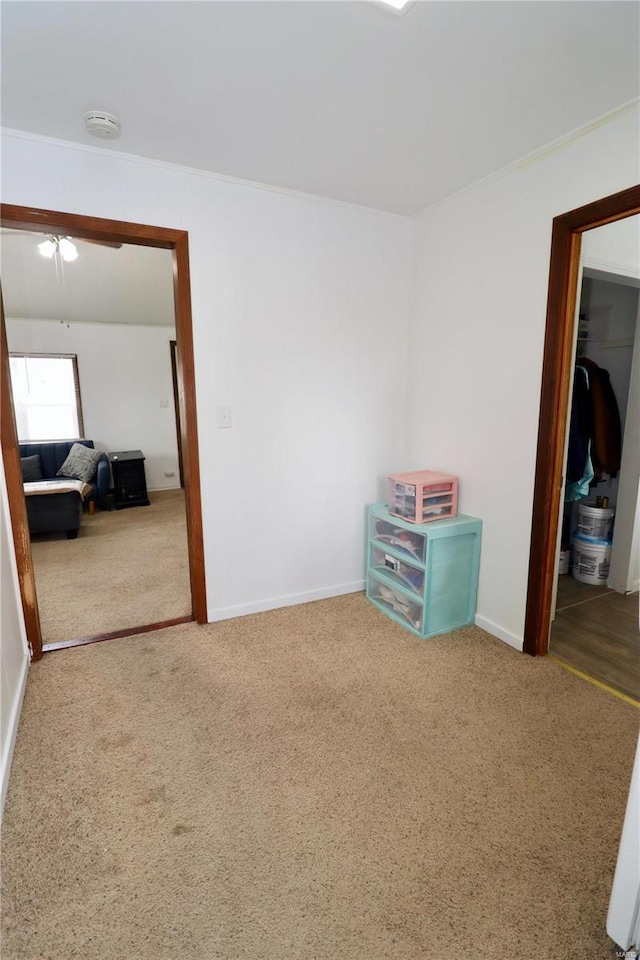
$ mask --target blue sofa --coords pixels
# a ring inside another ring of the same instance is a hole
[[[27,511],[30,533],[65,532],[70,539],[76,539],[81,522],[83,503],[78,493],[57,494],[30,496],[26,498]],[[84,440],[29,443],[20,443],[19,448],[21,458],[39,455],[42,480],[59,479],[57,473],[68,455],[73,443],[81,443],[90,448],[95,447],[92,440]],[[87,498],[89,502],[105,508],[110,484],[110,468],[107,455],[103,454],[97,465],[96,473],[91,483],[92,491]]]

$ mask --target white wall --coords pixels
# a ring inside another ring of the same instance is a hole
[[[7,318],[7,333],[9,349],[16,352],[72,353],[77,354],[85,437],[93,440],[97,448],[107,451],[141,449],[145,456],[145,470],[147,485],[149,490],[179,487],[178,453],[169,341],[176,338],[174,330],[168,327],[105,323],[89,324]]]
[[[29,657],[18,584],[6,491],[4,465],[0,456],[0,695],[0,814],[3,809],[9,777],[11,762],[28,668]]]
[[[616,512],[610,571],[608,586],[620,592],[633,592],[640,589],[640,337],[637,332],[640,328],[640,308],[636,316],[636,330],[626,408],[626,425],[623,441],[621,468],[618,482]]]
[[[500,174],[424,212],[415,223],[416,307],[410,338],[408,452],[408,468],[430,467],[460,474],[460,510],[481,517],[484,522],[477,623],[516,647],[522,647],[525,611],[552,217],[635,184],[639,167],[639,117],[636,109],[540,158]]]
[[[635,183],[638,167],[638,112],[628,112],[540,158],[485,181],[425,212],[412,226],[403,218],[229,182],[203,173],[13,133],[4,139],[3,190],[7,202],[183,228],[189,231],[209,616],[214,619],[358,588],[363,580],[363,505],[383,496],[382,477],[396,467],[444,469],[461,475],[461,509],[484,519],[478,622],[513,645],[522,646],[552,217]],[[232,406],[234,429],[216,430],[216,407]],[[412,307],[412,232],[415,258],[415,314],[407,337]]]
[[[189,237],[206,570],[210,619],[214,619],[361,588],[363,580],[364,505],[382,497],[382,478],[405,461],[404,427],[407,378],[406,344],[411,298],[411,224],[401,217],[228,182],[203,173],[26,136],[7,134],[3,146],[3,201],[189,230]],[[216,407],[232,406],[234,428],[216,429]]]

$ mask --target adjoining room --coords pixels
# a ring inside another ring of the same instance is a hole
[[[13,395],[44,649],[162,621],[188,617],[191,612],[186,523],[175,384],[175,326],[172,259],[169,251],[128,244],[101,243],[3,227],[1,236],[2,278]]]

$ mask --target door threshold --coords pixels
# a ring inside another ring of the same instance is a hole
[[[187,616],[135,627],[73,639],[51,643],[43,643],[42,653],[84,645],[146,633],[190,622],[195,622],[195,615]]]
[[[624,693],[580,670],[572,666],[556,655],[548,652],[547,657],[567,670],[613,696],[634,707],[640,710],[640,701],[639,701]]]

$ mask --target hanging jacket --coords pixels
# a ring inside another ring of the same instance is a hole
[[[570,420],[569,443],[567,465],[567,481],[571,483],[578,483],[585,474],[585,466],[587,461],[593,429],[591,398],[589,387],[589,374],[585,368],[576,366],[574,378]]]
[[[591,400],[592,432],[591,457],[596,480],[602,479],[604,472],[611,477],[616,477],[620,469],[622,441],[621,424],[618,406],[608,371],[598,366],[594,361],[587,358],[580,358],[577,362],[577,366],[587,371],[589,383],[589,392]]]

